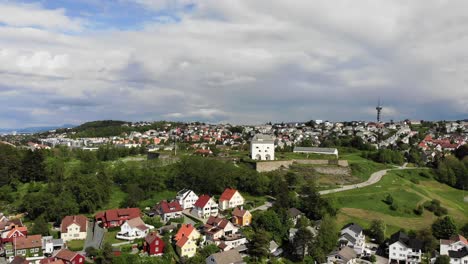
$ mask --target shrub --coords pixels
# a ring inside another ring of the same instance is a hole
[[[424,210],[423,206],[421,205],[419,205],[413,210],[416,215],[422,215],[422,214]]]
[[[394,211],[397,211],[398,209],[398,204],[394,203],[390,205],[390,209]]]
[[[411,181],[412,182],[416,184],[419,184],[420,182],[418,179],[412,178]]]
[[[388,194],[385,199],[385,203],[389,204],[387,205],[392,205],[394,201],[392,196],[390,195],[392,194]]]

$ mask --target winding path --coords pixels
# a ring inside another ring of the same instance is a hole
[[[376,183],[379,182],[386,173],[391,170],[395,170],[416,169],[422,169],[418,167],[414,167],[408,168],[406,167],[407,163],[403,164],[404,165],[393,169],[388,169],[382,170],[372,173],[368,180],[364,182],[358,183],[357,184],[345,185],[339,188],[327,190],[320,191],[319,193],[322,195],[350,190],[358,188],[362,188]]]

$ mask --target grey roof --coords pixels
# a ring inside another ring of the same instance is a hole
[[[291,217],[295,217],[299,215],[300,215],[304,214],[299,210],[296,208],[289,208],[288,211],[289,216]]]
[[[268,144],[274,144],[274,138],[272,136],[263,134],[256,134],[252,139],[252,143],[257,143],[263,144],[261,143]]]
[[[356,241],[356,239],[354,237],[347,233],[345,233],[341,235],[340,239],[341,241],[341,237],[342,238],[347,241],[351,242],[353,245]]]
[[[294,152],[310,152],[319,153],[330,154],[334,154],[336,153],[334,152],[338,150],[335,148],[328,148],[310,147],[294,147]]]
[[[345,246],[337,253],[341,258],[342,259],[343,259],[345,263],[352,259],[356,258],[357,256],[356,252],[351,248],[347,246]]]
[[[449,257],[450,255],[450,258],[462,258],[466,256],[468,256],[468,246],[466,246],[456,251],[449,250],[448,253]]]
[[[398,241],[403,244],[412,249],[421,250],[422,248],[422,241],[421,241],[417,239],[409,238],[404,232],[400,231],[398,232],[393,234],[390,239],[390,245]]]
[[[228,250],[230,251],[226,251],[213,254],[209,256],[208,255],[207,261],[208,263],[208,260],[214,259],[215,263],[220,264],[234,264],[243,263],[243,261],[242,257],[237,250]]]
[[[348,228],[349,229],[354,232],[354,233],[359,234],[363,231],[363,228],[360,226],[354,223],[350,223],[343,227],[345,228],[341,229],[344,230]]]

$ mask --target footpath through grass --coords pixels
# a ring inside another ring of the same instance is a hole
[[[413,210],[419,205],[431,200],[436,199],[440,201],[442,206],[448,209],[448,215],[452,216],[458,224],[464,223],[468,217],[468,204],[463,201],[463,191],[451,187],[420,175],[428,174],[429,170],[420,169],[408,170],[390,171],[377,183],[368,187],[331,194],[324,196],[333,200],[336,205],[340,210],[338,217],[339,224],[344,224],[350,222],[356,222],[367,227],[372,219],[382,219],[387,225],[388,234],[401,228],[417,230],[430,226],[437,217],[433,213],[426,210],[420,216],[415,214]],[[383,201],[389,194],[393,197],[394,203],[398,205],[396,210],[392,210],[388,204]]]

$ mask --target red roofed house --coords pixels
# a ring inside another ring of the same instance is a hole
[[[1,243],[5,243],[12,242],[14,238],[23,237],[27,236],[28,231],[26,226],[16,226],[6,231],[4,231],[1,233],[0,240]]]
[[[163,200],[154,207],[155,215],[159,215],[164,222],[166,222],[172,219],[183,217],[182,210],[183,212],[183,210],[180,204],[176,201],[168,202],[165,200]]]
[[[9,263],[12,264],[30,264],[30,261],[26,260],[24,257],[20,256],[15,256],[11,262]]]
[[[210,216],[217,216],[218,214],[218,205],[210,196],[206,195],[201,195],[197,201],[195,202],[194,207],[192,210],[192,214],[193,214],[201,218],[206,218]]]
[[[141,212],[139,208],[126,208],[124,209],[113,209],[97,213],[95,217],[96,221],[101,223],[104,228],[113,227],[119,227],[127,220],[142,216],[141,215]]]
[[[176,250],[181,257],[192,257],[196,254],[197,246],[196,242],[200,237],[200,233],[190,224],[183,224],[175,236],[174,239],[176,242]]]
[[[145,238],[145,240],[143,244],[144,251],[148,253],[148,255],[153,256],[159,256],[163,255],[165,245],[163,240],[158,236],[156,232],[150,232]]]
[[[56,259],[52,257],[48,258],[40,259],[39,264],[65,264],[65,262],[64,261],[60,259]]]
[[[230,188],[226,188],[224,192],[222,194],[219,199],[219,209],[224,211],[224,210],[237,207],[243,205],[245,201],[241,194],[236,190]]]
[[[85,257],[80,254],[77,253],[67,249],[62,249],[56,253],[54,257],[57,260],[61,260],[66,264],[77,264],[84,263],[85,261]]]
[[[235,224],[242,226],[246,226],[250,225],[252,220],[252,216],[250,212],[247,210],[242,209],[244,208],[238,209],[240,208],[235,208],[232,213],[232,222]]]
[[[87,235],[88,220],[86,216],[80,215],[75,215],[73,216],[65,216],[62,220],[60,227],[61,231],[61,239],[65,242],[72,240],[85,240]]]

